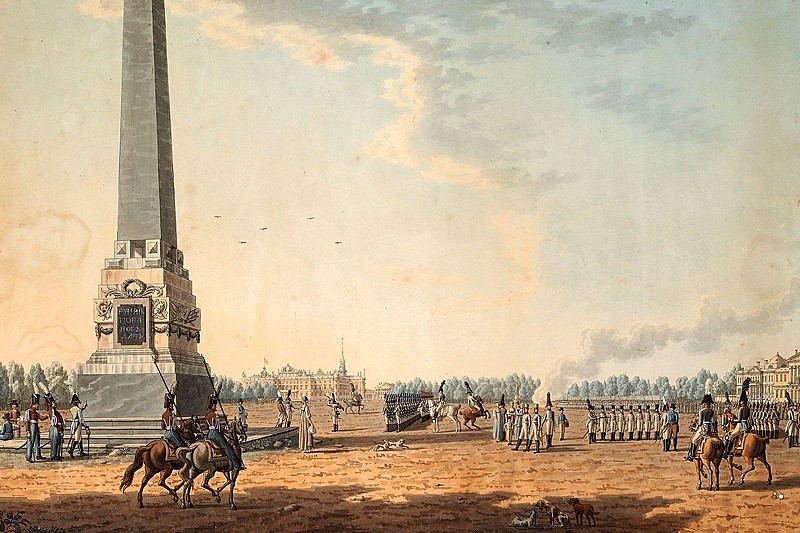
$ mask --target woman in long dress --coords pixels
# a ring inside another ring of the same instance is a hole
[[[303,395],[301,402],[300,415],[299,432],[298,434],[299,440],[298,444],[301,451],[306,452],[310,451],[313,447],[313,440],[314,426],[311,417],[310,409],[308,405],[308,398]]]

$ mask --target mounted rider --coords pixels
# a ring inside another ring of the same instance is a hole
[[[232,470],[245,470],[246,468],[240,458],[234,451],[230,444],[222,433],[221,424],[221,420],[215,409],[219,404],[219,385],[213,395],[209,395],[205,420],[208,426],[208,439],[218,446],[229,460]]]
[[[716,414],[712,406],[714,402],[710,393],[706,393],[701,403],[702,407],[698,413],[697,418],[697,428],[692,438],[689,450],[685,459],[688,461],[694,461],[700,440],[706,437],[715,435],[717,422]]]
[[[443,380],[440,385],[437,395],[437,397],[438,405],[437,410],[443,409],[446,403],[446,400],[443,388],[446,382],[447,381]]]
[[[751,380],[748,376],[742,383],[742,391],[740,397],[737,418],[733,421],[737,424],[733,431],[728,435],[724,457],[727,457],[733,454],[732,450],[737,437],[740,435],[744,435],[750,430],[751,416],[751,411],[748,405],[748,391]]]
[[[164,439],[171,447],[175,448],[186,447],[186,442],[178,431],[178,421],[174,413],[175,407],[175,395],[177,384],[173,384],[172,389],[165,393],[163,405],[165,410],[161,417],[161,428],[165,431],[164,435]]]
[[[787,422],[785,430],[787,435],[789,448],[796,447],[798,446],[798,434],[800,434],[800,427],[798,418],[797,405],[792,399],[787,390],[784,391],[787,402]]]
[[[474,394],[468,382],[465,380],[464,384],[467,390],[467,399],[468,405],[474,414],[478,415],[485,412],[482,404],[482,400],[480,396]]]

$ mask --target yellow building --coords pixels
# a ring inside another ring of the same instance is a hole
[[[297,369],[287,364],[275,372],[268,372],[264,366],[260,374],[244,378],[242,386],[247,387],[255,383],[263,385],[271,384],[284,393],[288,390],[292,390],[292,397],[296,402],[304,395],[312,399],[330,397],[331,393],[335,393],[337,400],[341,401],[351,397],[351,383],[359,394],[365,397],[366,385],[365,371],[361,371],[354,375],[348,374],[343,354],[340,360],[339,368],[335,371],[326,371],[320,370],[313,372],[302,369]]]
[[[795,350],[795,354],[788,358],[784,358],[778,353],[770,359],[759,360],[755,365],[744,368],[736,373],[737,391],[737,398],[741,393],[742,382],[749,377],[751,381],[749,389],[749,397],[753,400],[773,400],[779,402],[785,402],[785,391],[787,391],[794,402],[800,401],[800,351]]]

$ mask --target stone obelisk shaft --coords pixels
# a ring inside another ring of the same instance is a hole
[[[165,16],[164,0],[126,0],[124,4],[123,27],[123,55],[117,240],[124,241],[159,239],[177,248],[177,239],[168,81]]]

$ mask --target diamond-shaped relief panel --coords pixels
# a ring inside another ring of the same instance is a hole
[[[129,241],[115,241],[115,257],[129,257]]]
[[[145,249],[147,257],[160,257],[161,249],[161,240],[147,240]]]

